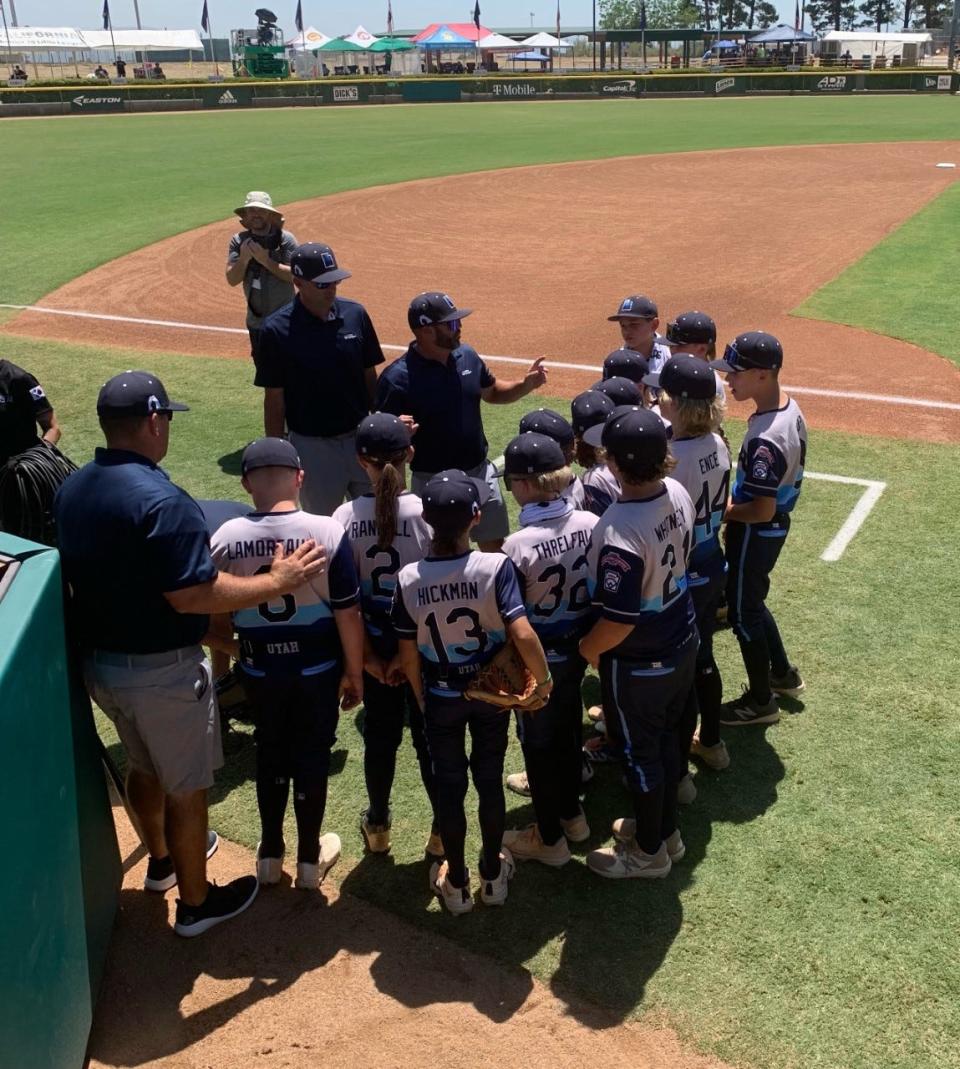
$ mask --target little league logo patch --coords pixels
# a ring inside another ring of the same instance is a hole
[[[603,574],[603,588],[605,592],[614,594],[618,592],[623,577],[621,573],[615,570],[605,570]]]
[[[41,385],[37,385],[29,390],[30,397],[35,401],[39,401],[45,398],[45,393]]]

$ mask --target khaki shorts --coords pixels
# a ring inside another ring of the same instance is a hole
[[[155,776],[166,793],[184,793],[209,788],[214,782],[214,771],[223,765],[219,716],[210,664],[199,645],[152,655],[128,655],[98,651],[84,661],[85,684],[93,700],[114,723],[132,768]]]
[[[483,507],[480,520],[476,527],[471,530],[470,537],[475,542],[501,540],[506,538],[510,533],[508,512],[504,502],[496,469],[491,462],[485,461],[480,465],[464,473],[470,476],[485,481],[490,492],[490,497]],[[414,493],[422,497],[427,483],[434,473],[412,472],[411,488]]]

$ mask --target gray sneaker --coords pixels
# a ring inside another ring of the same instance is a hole
[[[762,705],[754,700],[749,693],[745,692],[739,699],[725,703],[721,706],[720,723],[729,726],[741,726],[753,724],[771,724],[779,721],[780,713],[776,695],[772,695],[768,703]]]
[[[791,666],[786,674],[782,676],[771,675],[770,686],[775,695],[794,698],[800,695],[805,689],[805,684],[796,666]]]
[[[613,845],[590,852],[586,859],[588,867],[595,873],[609,879],[619,879],[640,878],[647,879],[662,878],[668,875],[672,865],[666,844],[662,843],[656,854],[647,854],[634,844],[618,842]]]

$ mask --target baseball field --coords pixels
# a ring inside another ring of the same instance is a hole
[[[440,287],[475,309],[464,334],[504,377],[545,354],[551,381],[537,398],[484,413],[493,458],[500,454],[524,410],[543,404],[563,410],[620,340],[606,317],[627,292],[657,297],[664,320],[695,306],[714,314],[722,339],[761,326],[784,339],[785,380],[810,422],[809,474],[770,599],[808,688],[775,726],[727,731],[731,770],[696,773],[697,801],[680,815],[688,854],[665,881],[600,882],[581,863],[623,809],[619,772],[605,765],[585,790],[593,838],[563,871],[522,867],[505,908],[452,919],[429,897],[422,845],[430,822],[411,747],[403,747],[394,794],[392,855],[364,856],[357,822],[365,796],[356,716],[342,717],[325,826],[343,837],[336,908],[323,909],[278,887],[236,925],[185,946],[164,931],[143,954],[116,952],[94,1034],[94,1065],[309,1065],[318,1057],[303,978],[333,958],[371,974],[379,1001],[364,1010],[383,1023],[382,1064],[434,1064],[441,1035],[457,1034],[461,1001],[505,1031],[500,1056],[525,1066],[549,1049],[557,1064],[608,1063],[618,1046],[638,1065],[731,1064],[753,1067],[960,1067],[960,982],[955,919],[960,911],[956,793],[957,584],[952,563],[960,485],[960,184],[946,163],[960,164],[960,104],[955,97],[876,97],[467,104],[11,120],[1,124],[0,352],[40,377],[64,427],[63,450],[83,463],[99,441],[93,405],[100,382],[125,367],[151,367],[193,409],[173,427],[167,470],[195,496],[240,498],[239,451],[262,427],[246,349],[242,297],[222,280],[232,211],[248,189],[268,189],[299,240],[327,240],[354,276],[342,289],[368,306],[390,358],[407,342],[403,313],[414,292]],[[258,842],[252,742],[242,731],[212,796],[211,823],[248,850]],[[738,693],[744,670],[728,631],[716,643],[728,697]],[[398,1005],[422,1014],[418,1042],[391,1040]],[[580,1027],[576,1043],[539,1046],[523,1039],[526,1012],[534,1035],[559,1035],[567,1017]],[[160,993],[120,1020],[111,1010],[149,980]],[[302,1034],[283,1029],[287,1000],[301,998]],[[508,823],[533,819],[524,800],[508,794]],[[376,958],[378,926],[390,927],[393,956]],[[125,892],[121,933],[143,895]],[[727,433],[737,442],[745,413],[734,406]],[[466,1043],[457,1064],[478,1064]],[[522,767],[514,742],[507,769]],[[670,1029],[680,1046],[657,1045]]]

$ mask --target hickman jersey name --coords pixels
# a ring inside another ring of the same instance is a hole
[[[459,602],[468,601],[478,601],[480,597],[478,581],[473,580],[466,580],[462,581],[427,585],[417,588],[417,605],[421,606],[435,603],[455,601]]]

